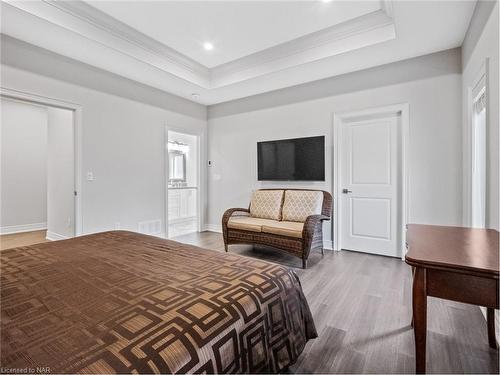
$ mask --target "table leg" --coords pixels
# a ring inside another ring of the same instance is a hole
[[[412,310],[412,314],[410,326],[413,328],[414,321],[413,314],[413,308]],[[415,267],[412,266],[411,269],[412,269],[411,273],[412,271],[412,280],[413,280],[415,273]]]
[[[487,308],[487,318],[488,334],[489,346],[496,349],[497,345],[495,333],[495,310],[492,308]]]
[[[416,373],[425,373],[426,367],[426,344],[427,304],[426,281],[426,268],[415,267],[413,282],[413,325],[415,340]]]

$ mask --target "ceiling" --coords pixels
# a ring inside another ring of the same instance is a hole
[[[233,1],[207,1],[203,2],[185,1],[87,1],[90,5],[127,24],[164,44],[169,46],[209,68],[234,60],[305,35],[369,13],[380,9],[380,4],[376,1],[345,2],[299,1]],[[203,42],[213,42],[214,49],[208,52],[203,49]]]
[[[3,33],[77,60],[198,102],[209,105],[269,91],[460,46],[467,30],[476,1],[389,1],[233,1],[56,1],[50,0],[24,1],[6,0],[1,3]],[[202,47],[205,42],[213,43],[214,48],[208,52]]]

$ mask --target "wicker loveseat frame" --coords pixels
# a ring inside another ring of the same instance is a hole
[[[319,248],[324,255],[323,243],[322,226],[323,221],[330,220],[332,209],[332,198],[331,194],[325,191],[321,191],[323,195],[321,214],[307,216],[303,226],[301,238],[275,234],[228,228],[228,221],[232,218],[240,216],[250,216],[250,208],[231,208],[225,211],[222,220],[223,237],[226,253],[228,250],[228,245],[235,244],[258,244],[272,247],[293,255],[302,259],[302,267],[307,269],[307,260],[311,250]],[[303,189],[259,189],[262,190],[276,190],[315,191],[319,190]]]

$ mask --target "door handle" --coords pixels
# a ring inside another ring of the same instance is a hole
[[[343,195],[344,194],[352,193],[352,190],[349,190],[345,188],[342,190]]]

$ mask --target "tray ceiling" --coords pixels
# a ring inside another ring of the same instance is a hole
[[[199,94],[197,101],[206,104],[216,103],[347,72],[352,67],[357,69],[422,54],[419,37],[409,28],[405,18],[426,15],[426,27],[432,30],[438,29],[443,33],[428,42],[428,53],[441,49],[452,48],[461,44],[474,7],[474,1],[443,2],[440,10],[431,4],[441,2],[398,2],[393,5],[391,1],[251,1],[231,2],[209,1],[117,1],[6,1],[2,3],[2,32],[35,45],[190,99],[193,93]],[[384,56],[364,61],[343,62],[347,56],[384,46],[413,39],[418,39],[414,47],[392,51]],[[431,10],[437,10],[443,24],[432,24],[433,14],[424,14]],[[205,42],[213,43],[214,49],[208,52],[202,47]],[[336,60],[343,61],[341,65],[329,65]],[[409,14],[412,7],[418,12]]]
[[[338,1],[325,3],[321,1],[200,1],[88,1],[89,4],[160,42],[167,45],[207,67],[211,68],[254,53],[381,9],[378,1],[364,1],[354,2]],[[208,52],[204,50],[203,45],[207,40],[214,45],[214,49]]]

